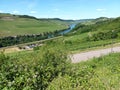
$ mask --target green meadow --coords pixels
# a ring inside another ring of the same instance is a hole
[[[42,19],[38,19],[29,17],[25,18],[27,17],[20,17],[16,15],[17,16],[15,16],[8,14],[2,15],[4,14],[0,14],[0,37],[11,36],[21,35],[32,34],[37,34],[47,32],[52,32],[58,30],[62,30],[68,28],[68,24],[62,21],[58,20]]]

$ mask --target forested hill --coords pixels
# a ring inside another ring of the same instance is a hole
[[[39,34],[45,32],[52,32],[58,30],[62,30],[68,28],[68,23],[62,20],[58,19],[39,19],[35,17],[26,15],[14,15],[10,14],[0,13],[0,37],[11,36],[31,34]]]

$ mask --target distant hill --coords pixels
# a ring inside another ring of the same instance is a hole
[[[114,18],[99,17],[101,18],[94,19],[89,21],[84,22],[80,22],[75,28],[73,31],[76,31],[76,33],[93,32],[100,31],[107,31],[116,30],[120,30],[120,17],[116,18],[112,19]]]
[[[78,20],[78,24],[79,23],[87,25],[96,24],[94,23],[105,21],[110,19],[111,18],[103,17],[98,17],[100,18],[92,19],[86,19]]]
[[[95,19],[84,19],[74,20],[70,19],[72,20],[68,20],[57,18],[40,18],[40,20],[47,20],[60,21],[65,22],[69,24],[76,23],[77,24],[78,23],[82,23],[94,20]]]
[[[39,19],[35,17],[26,15],[16,15],[5,13],[0,13],[0,37],[7,36],[23,35],[28,34],[37,34],[45,32],[55,31],[56,30],[60,30],[68,28],[68,23],[60,19]]]
[[[79,35],[83,37],[80,37],[83,39],[81,40],[88,41],[94,41],[107,40],[114,39],[119,40],[120,38],[120,17],[116,18],[98,18],[94,20],[91,21],[91,24],[85,24],[88,22],[84,23],[83,22],[76,25],[76,27],[72,30],[73,31],[67,34],[73,37],[71,38],[77,38],[75,39],[80,38]]]
[[[28,34],[38,34],[40,33],[53,31],[58,30],[62,30],[68,28],[68,25],[77,23],[75,24],[81,23],[86,23],[94,21],[94,19],[88,19],[72,20],[66,20],[58,18],[37,18],[32,16],[26,15],[17,15],[6,13],[0,13],[0,37],[9,36],[23,35]]]

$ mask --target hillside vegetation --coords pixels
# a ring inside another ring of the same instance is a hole
[[[79,51],[91,49],[92,47],[103,46],[103,47],[106,45],[115,43],[120,42],[120,18],[115,18],[117,19],[110,19],[102,20],[90,21],[95,23],[88,24],[86,21],[87,24],[83,23],[78,24],[75,29],[71,32],[57,39],[49,40],[44,42],[42,46],[35,47],[32,51],[27,51],[8,54],[4,54],[4,49],[2,53],[1,51],[0,58],[0,90],[54,90],[119,90],[120,88],[120,53],[113,53],[106,56],[103,56],[98,58],[94,58],[88,61],[75,64],[73,64],[68,56],[73,51],[79,50]],[[36,19],[37,18],[31,17],[32,18]],[[22,19],[24,19],[23,17],[22,15]]]
[[[82,23],[77,24],[75,28],[69,33],[62,38],[58,40],[55,41],[57,42],[59,41],[64,44],[61,45],[66,45],[63,47],[65,47],[69,50],[71,51],[82,50],[88,49],[94,47],[103,46],[103,47],[109,44],[112,44],[120,42],[120,18],[110,19],[101,20],[101,18],[98,19],[100,20],[97,19],[93,21],[90,22],[95,22],[97,23],[92,23],[88,25],[87,23],[87,25]]]
[[[84,24],[86,23],[82,24],[84,23],[79,23],[73,31],[73,32],[76,31],[76,34],[84,33],[89,32],[98,32],[102,31],[100,32],[109,31],[115,30],[114,31],[120,30],[120,18],[119,17],[114,19],[109,19],[99,18],[92,21],[90,22],[95,22],[93,25],[92,23],[88,25]]]
[[[120,82],[119,84],[120,78],[120,53],[112,54],[103,57],[97,58],[94,59],[89,61],[76,64],[74,64],[70,63],[70,61],[67,57],[67,52],[65,49],[63,50],[59,47],[54,47],[47,45],[46,47],[46,45],[42,47],[41,46],[40,51],[28,52],[23,52],[6,55],[3,53],[0,54],[0,89],[3,90],[14,90],[18,89],[21,90],[82,90],[86,90],[90,89],[95,90],[109,90],[113,89],[118,90],[120,89]]]
[[[77,64],[72,65],[72,67],[71,67],[69,72],[67,72],[67,74],[63,76],[59,76],[52,81],[48,87],[47,90],[119,90],[120,88],[120,66],[119,68],[120,62],[120,53],[115,53],[117,54],[111,54],[103,57],[97,58],[95,58],[91,60],[86,62],[82,62]]]
[[[68,28],[68,24],[65,22],[60,20],[54,19],[55,20],[49,19],[38,19],[34,17],[25,15],[18,15],[4,14],[0,14],[0,37],[11,36],[31,34],[39,34],[45,32],[50,32],[58,30],[62,30]]]

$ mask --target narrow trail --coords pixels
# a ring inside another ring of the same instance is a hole
[[[98,57],[109,54],[110,53],[120,52],[120,46],[116,46],[116,47],[104,49],[96,50],[85,52],[83,52],[71,55],[70,57],[72,61],[72,63],[77,63],[83,61],[85,61],[91,59],[95,57]]]

